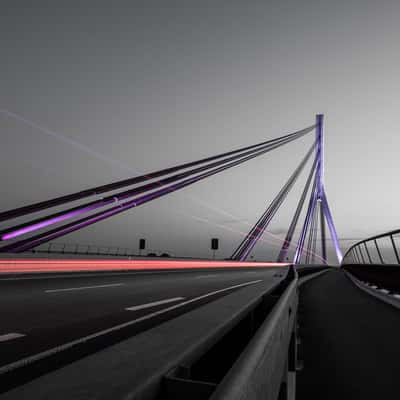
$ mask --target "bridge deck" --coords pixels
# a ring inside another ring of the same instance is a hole
[[[332,271],[303,285],[300,294],[300,336],[302,340],[300,356],[304,361],[304,368],[298,375],[297,381],[298,399],[368,399],[391,398],[400,391],[400,384],[398,372],[400,364],[400,311],[357,289],[341,271]]]

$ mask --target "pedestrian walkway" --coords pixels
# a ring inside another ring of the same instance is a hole
[[[297,400],[322,399],[326,400],[369,399],[400,399],[400,311],[356,288],[341,270],[334,270],[308,282],[300,288],[299,322],[301,343],[298,357],[304,361],[304,369],[297,374]]]

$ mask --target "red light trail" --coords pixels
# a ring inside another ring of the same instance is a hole
[[[79,259],[67,260],[29,259],[4,259],[0,261],[0,273],[32,273],[55,272],[101,271],[144,270],[192,269],[203,268],[227,268],[258,267],[285,267],[291,264],[284,263],[258,262],[220,261],[194,260],[189,261],[183,260],[99,260],[94,259],[86,260]]]

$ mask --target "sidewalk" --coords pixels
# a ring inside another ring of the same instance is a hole
[[[389,399],[400,398],[400,311],[363,292],[352,284],[342,271],[335,270],[327,273],[307,283],[301,288],[300,295],[299,321],[301,342],[299,356],[304,362],[304,369],[297,374],[297,400],[322,399],[345,399]]]

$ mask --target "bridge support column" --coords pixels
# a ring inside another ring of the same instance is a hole
[[[326,241],[325,222],[325,218],[322,205],[320,201],[319,202],[320,219],[321,239],[321,247],[322,257],[324,261],[325,259],[325,263],[327,263]]]
[[[325,263],[327,259],[325,225],[325,220],[327,222],[338,261],[340,264],[343,258],[337,234],[329,207],[324,187],[324,145],[323,124],[324,114],[316,114],[316,143],[315,147],[316,153],[315,157],[316,167],[315,179],[305,220],[303,227],[297,246],[293,263],[299,264],[304,250],[304,243],[310,227],[312,217],[317,210],[314,208],[319,207],[320,216],[321,242],[322,257]]]
[[[322,228],[323,214],[324,214],[327,222],[338,261],[341,263],[343,256],[336,230],[326,196],[324,184],[324,114],[317,114],[316,119],[316,124],[317,154],[318,160],[317,175],[318,183],[317,188],[318,192],[317,197],[321,202],[322,207],[321,210],[321,232],[322,252],[325,253],[324,259],[326,260],[326,249],[325,236],[322,232]]]
[[[324,229],[324,217],[325,217],[329,228],[333,244],[339,264],[343,258],[336,230],[329,207],[324,187],[324,146],[323,123],[324,118],[323,114],[317,114],[316,117],[316,149],[317,153],[316,156],[318,160],[317,167],[317,198],[321,204],[321,238],[322,256],[326,261],[326,241]]]
[[[339,263],[341,263],[343,257],[335,226],[333,220],[329,207],[326,197],[326,193],[323,193],[323,197],[322,202],[323,209],[329,229],[336,255]]]

